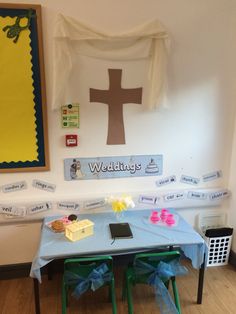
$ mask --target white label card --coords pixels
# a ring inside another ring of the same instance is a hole
[[[217,171],[204,175],[203,176],[203,181],[206,182],[218,179],[218,178],[222,177],[222,171],[220,170],[218,171]]]
[[[5,185],[2,186],[2,191],[5,193],[18,191],[23,190],[27,188],[27,183],[24,181],[19,181],[21,182],[16,182],[11,184]]]
[[[25,209],[16,207],[17,206],[10,206],[0,205],[0,213],[14,216],[25,216]]]
[[[198,184],[200,180],[199,178],[195,178],[190,176],[182,175],[180,181],[180,182],[193,185],[197,185]]]
[[[209,199],[213,201],[220,199],[226,198],[230,196],[230,191],[226,189],[223,190],[215,192],[209,194]]]
[[[200,200],[204,200],[206,199],[208,194],[203,192],[193,191],[189,191],[187,195],[187,198],[192,199]]]
[[[39,180],[33,180],[32,186],[38,189],[39,189],[50,192],[55,192],[56,186],[57,185],[53,184]]]
[[[28,207],[27,209],[27,213],[30,214],[35,214],[39,212],[46,211],[52,209],[52,203],[48,202],[46,202],[44,203],[35,204],[33,205]]]
[[[164,195],[163,198],[165,202],[172,201],[181,200],[185,198],[184,192],[180,192],[178,193],[172,193]]]
[[[84,208],[86,209],[90,209],[97,208],[105,206],[105,201],[104,199],[100,200],[102,199],[98,200],[96,200],[88,201],[84,202]]]
[[[176,182],[176,177],[175,175],[171,175],[173,176],[166,177],[156,181],[156,185],[159,187],[161,186],[170,184]]]
[[[80,207],[78,203],[72,202],[58,202],[57,204],[57,208],[61,210],[79,210]]]
[[[139,198],[139,203],[150,204],[156,204],[156,203],[158,199],[158,197],[156,196],[150,196],[140,195]]]

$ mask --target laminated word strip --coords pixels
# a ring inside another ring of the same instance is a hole
[[[204,200],[206,199],[208,194],[203,192],[193,191],[189,191],[187,195],[187,198],[192,199],[200,200]]]
[[[218,170],[220,171],[217,171],[207,174],[203,176],[203,182],[206,182],[218,179],[218,178],[222,177],[222,171]]]
[[[105,206],[105,200],[103,199],[99,200],[96,200],[84,202],[84,208],[87,209],[92,209],[101,207]]]
[[[52,209],[52,203],[48,202],[44,202],[46,203],[41,203],[35,204],[31,206],[30,205],[27,209],[27,213],[30,214],[37,214],[39,212],[46,211]]]
[[[80,206],[78,203],[72,202],[58,202],[57,204],[57,208],[61,210],[79,210]]]
[[[156,203],[158,199],[158,197],[156,196],[150,196],[140,195],[139,199],[139,203],[150,204],[156,204]]]
[[[180,192],[178,193],[172,193],[164,195],[163,198],[165,202],[171,201],[182,200],[185,198],[184,192]]]
[[[180,182],[193,185],[197,185],[199,183],[200,179],[194,177],[183,175],[182,174],[180,181]]]
[[[24,181],[19,181],[21,182],[10,183],[12,184],[4,185],[2,187],[2,191],[5,193],[18,191],[23,190],[27,188],[27,183]]]
[[[55,192],[56,186],[56,185],[46,182],[39,180],[33,180],[33,184],[32,184],[35,188],[50,192]]]
[[[211,193],[209,195],[210,200],[214,201],[220,199],[226,198],[230,196],[230,191],[226,189],[223,190]]]
[[[10,206],[0,205],[0,213],[14,216],[24,216],[25,214],[25,209],[16,207],[17,206]]]
[[[173,176],[166,177],[156,181],[156,185],[159,187],[161,187],[161,186],[170,184],[176,182],[176,177],[175,175],[171,175]]]

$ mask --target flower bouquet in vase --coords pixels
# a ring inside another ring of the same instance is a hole
[[[134,208],[135,206],[135,204],[131,196],[125,195],[124,195],[120,197],[114,197],[112,196],[106,199],[106,202],[111,205],[112,209],[116,216],[117,220],[121,220],[124,214],[124,210],[125,211],[129,208]]]

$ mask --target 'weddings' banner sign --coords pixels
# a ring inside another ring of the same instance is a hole
[[[163,167],[163,155],[138,155],[136,156],[105,157],[89,158],[69,158],[64,160],[64,172],[65,180],[69,181],[72,180],[101,179],[125,177],[152,176],[162,175]]]

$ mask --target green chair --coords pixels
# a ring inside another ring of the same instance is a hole
[[[180,254],[178,251],[166,251],[168,252],[153,253],[139,254],[135,255],[133,265],[129,266],[128,267],[125,273],[122,296],[123,300],[125,300],[127,296],[128,306],[128,313],[133,314],[132,291],[132,287],[138,284],[148,284],[154,287],[157,302],[160,308],[161,313],[165,312],[164,309],[169,313],[177,313],[181,314],[181,310],[180,305],[178,292],[176,284],[175,275],[179,275],[186,274],[187,269],[179,264]],[[169,281],[171,281],[173,291],[174,303],[168,291]]]
[[[115,314],[117,313],[116,305],[115,290],[115,285],[113,271],[113,262],[111,256],[97,256],[95,257],[90,257],[78,258],[66,259],[64,263],[64,270],[62,288],[62,314],[66,314],[66,309],[68,305],[68,295],[72,290],[72,296],[79,298],[81,294],[85,292],[89,289],[94,291],[99,288],[103,286],[109,286],[109,297],[112,303],[112,313]]]

